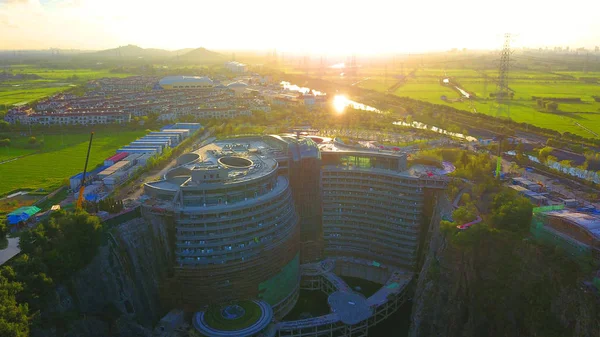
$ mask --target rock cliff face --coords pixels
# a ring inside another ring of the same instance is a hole
[[[68,322],[40,331],[34,331],[33,336],[151,336],[152,325],[166,313],[159,303],[159,281],[166,277],[172,254],[169,248],[167,230],[161,222],[138,218],[113,227],[107,234],[106,242],[99,249],[97,254],[90,264],[75,274],[70,281],[56,288],[54,300],[42,314],[63,317],[71,317]]]
[[[450,234],[444,234],[439,228],[435,230],[419,276],[413,302],[410,337],[433,336],[461,337],[474,336],[555,336],[559,337],[576,336],[587,337],[600,336],[600,299],[582,289],[579,285],[585,272],[561,252],[541,246],[522,237],[490,230],[482,226],[458,240]]]

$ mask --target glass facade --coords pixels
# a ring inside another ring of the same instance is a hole
[[[406,169],[405,160],[405,156],[387,155],[373,154],[357,152],[356,153],[342,154],[334,152],[325,152],[323,155],[323,166],[331,165],[350,168],[375,169],[402,171]]]
[[[321,173],[322,162],[321,153],[316,143],[309,138],[269,136],[264,138],[268,144],[282,148],[287,154],[287,163],[279,166],[286,169],[280,173],[288,175],[296,208],[299,215],[301,252],[300,262],[305,263],[317,261],[323,259],[323,251],[322,196]]]

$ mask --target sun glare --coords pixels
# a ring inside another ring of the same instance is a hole
[[[349,100],[343,95],[335,95],[333,101],[333,105],[335,110],[338,114],[342,114],[345,110],[346,106],[350,105],[349,104]]]

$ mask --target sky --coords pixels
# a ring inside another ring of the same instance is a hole
[[[527,0],[505,0],[501,2],[474,0],[420,0],[416,1],[386,0],[355,1],[317,0],[286,1],[282,0],[78,0],[0,0],[0,49],[105,49],[130,44],[146,48],[178,49],[203,47],[215,50],[268,50],[321,54],[365,54],[422,52],[446,50],[453,48],[482,49],[499,49],[505,32],[513,33],[512,46],[533,48],[549,46],[592,47],[600,44],[600,21],[597,16],[600,11],[600,1],[589,0],[551,1]]]

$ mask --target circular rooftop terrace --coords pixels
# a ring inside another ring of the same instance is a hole
[[[253,162],[250,160],[246,158],[234,156],[226,156],[218,159],[219,164],[220,164],[225,167],[229,168],[238,169],[248,168],[252,166]]]
[[[196,329],[203,335],[217,337],[252,336],[265,330],[270,324],[273,317],[273,312],[271,306],[263,301],[244,301],[223,308],[215,307],[203,312],[199,312],[195,314],[193,322]]]

